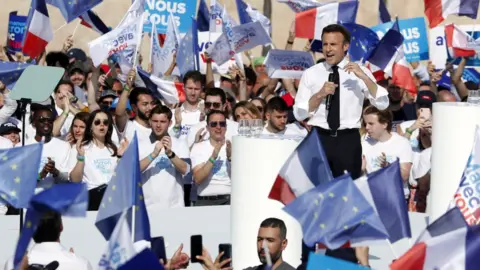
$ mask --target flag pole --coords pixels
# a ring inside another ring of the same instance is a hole
[[[135,243],[135,238],[136,224],[135,219],[136,221],[136,207],[135,202],[134,204],[131,209],[132,209],[131,231],[131,237],[132,243]],[[136,183],[134,183],[134,191],[137,188]],[[134,195],[133,199],[136,201]]]
[[[55,32],[52,33],[55,33],[67,25],[67,23],[64,23],[64,24],[60,26],[60,27],[53,31]]]
[[[395,251],[392,245],[390,240],[388,239],[386,239],[386,241],[391,251],[395,258],[396,259],[398,259],[398,256]]]
[[[152,23],[151,35],[150,50],[150,56],[149,61],[151,65],[153,58],[153,47],[154,35],[156,31],[154,31],[154,27],[157,27]]]
[[[81,20],[79,19],[77,24],[72,34],[72,40],[73,38],[74,37],[77,30],[81,23]]]
[[[133,68],[137,69],[137,63],[138,53],[140,48],[142,44],[143,36],[143,26],[141,32],[139,36],[139,41],[137,46],[136,46],[134,58],[133,63]],[[143,22],[145,17],[145,12],[144,12],[141,17]]]

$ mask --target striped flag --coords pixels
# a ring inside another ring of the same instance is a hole
[[[81,19],[81,24],[101,34],[101,35],[105,34],[110,31],[110,30],[98,16],[97,14],[90,10],[89,10],[78,17]]]
[[[465,16],[476,20],[479,6],[479,0],[425,0],[425,14],[428,19],[430,24],[430,28],[434,28],[446,19],[450,15]]]
[[[27,33],[24,40],[23,49],[22,48],[23,53],[33,58],[38,57],[45,49],[48,44],[53,38],[53,31],[51,27],[50,20],[48,12],[46,5],[45,0],[32,0],[31,4],[31,8],[28,16]]]

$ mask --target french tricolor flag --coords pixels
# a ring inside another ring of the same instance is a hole
[[[331,24],[344,23],[355,23],[358,6],[358,0],[354,1],[348,1],[337,3],[331,3],[315,8],[310,9],[296,14],[295,25],[296,37],[321,40],[323,28]]]
[[[416,244],[401,257],[390,265],[390,270],[398,270],[409,269],[418,270],[423,269],[427,270],[442,269],[463,269],[468,270],[479,269],[480,261],[480,226],[475,226],[471,227],[467,226],[458,208],[453,208],[446,213],[429,226],[422,234]]]
[[[181,83],[165,80],[158,77],[150,74],[138,67],[138,73],[140,77],[144,83],[147,88],[154,93],[154,95],[168,104],[176,104],[185,101],[186,95],[185,97],[184,87],[183,83]]]
[[[474,41],[473,38],[453,24],[445,25],[445,30],[447,47],[451,56],[455,58],[460,57],[472,57],[476,55],[475,49],[469,48],[468,44]]]
[[[407,61],[406,60],[403,48],[404,37],[400,32],[398,22],[398,18],[393,25],[380,41],[376,48],[372,52],[367,60],[370,64],[370,68],[373,73],[375,73],[382,70],[392,78],[394,84],[412,93],[416,93],[417,89]]]
[[[323,183],[334,180],[324,151],[319,138],[318,133],[314,128],[303,140],[285,162],[278,175],[269,195],[270,199],[276,200],[286,205],[305,192]]]
[[[45,0],[32,0],[31,8],[28,16],[27,33],[25,37],[22,50],[24,54],[29,55],[32,59],[38,57],[45,49],[48,44],[53,38],[53,31],[51,27],[49,16]]]
[[[97,14],[90,10],[89,10],[78,17],[81,19],[81,24],[103,35],[109,32],[110,30],[104,23]]]
[[[446,19],[450,15],[466,16],[476,20],[479,6],[479,0],[425,0],[425,14],[428,19],[430,24],[430,28],[434,28]]]

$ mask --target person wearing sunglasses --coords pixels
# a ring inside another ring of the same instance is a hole
[[[52,133],[54,121],[54,116],[51,107],[35,104],[32,119],[32,126],[35,128],[36,132],[35,136],[27,139],[25,145],[43,142],[43,147],[37,185],[38,191],[51,187],[51,186],[56,183],[68,182],[68,161],[70,153],[70,147],[67,142],[54,137]]]
[[[224,112],[217,110],[211,110],[207,116],[207,130],[209,134],[209,139],[203,141],[195,144],[191,150],[190,157],[192,163],[194,183],[198,185],[197,194],[197,198],[195,206],[220,205],[230,205],[231,181],[231,143],[226,137],[228,122]]]
[[[222,89],[218,88],[208,88],[206,90],[205,103],[204,101],[205,109],[205,114],[209,114],[212,110],[225,112],[226,106],[226,94]],[[206,121],[202,121],[196,125],[191,128],[188,135],[187,143],[190,150],[194,144],[209,139],[210,134],[206,131],[207,123]],[[226,138],[231,140],[233,136],[237,135],[238,127],[238,123],[230,120],[227,117],[226,122],[227,122],[226,133]]]
[[[97,210],[101,202],[103,195],[116,167],[118,159],[124,152],[128,145],[128,141],[123,141],[118,148],[112,141],[113,126],[113,122],[111,114],[103,110],[96,110],[91,113],[88,119],[83,139],[78,141],[70,156],[70,163],[69,167],[73,168],[70,172],[70,181],[75,182],[85,182],[89,190],[89,197],[88,210]]]

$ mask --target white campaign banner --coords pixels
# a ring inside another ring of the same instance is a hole
[[[205,74],[206,72],[206,62],[205,53],[210,46],[221,36],[221,33],[214,33],[202,32],[198,32],[198,48],[200,67],[199,71]],[[214,73],[223,74],[227,73],[230,66],[235,65],[235,60],[236,59],[232,58],[220,66],[213,61],[212,66]]]

